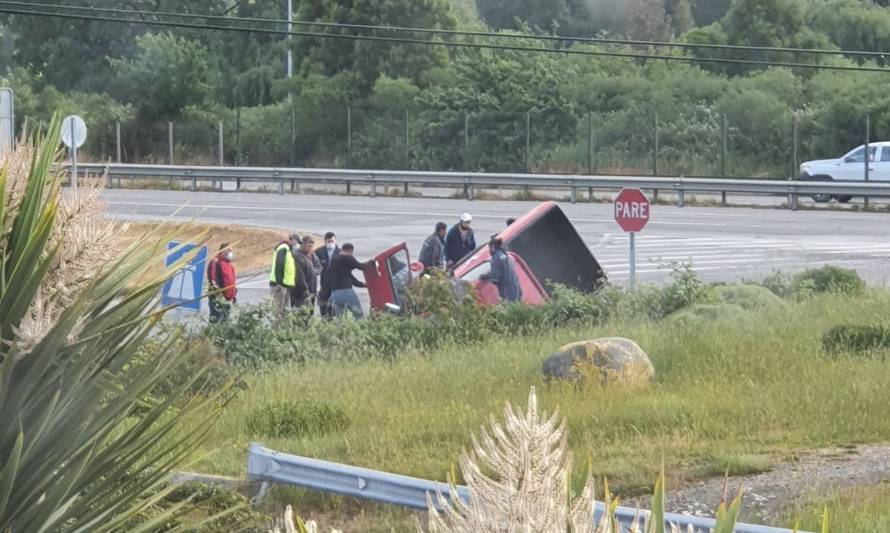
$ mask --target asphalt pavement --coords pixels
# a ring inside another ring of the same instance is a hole
[[[890,257],[890,214],[827,209],[794,211],[772,208],[668,206],[653,205],[648,226],[637,236],[637,279],[639,283],[665,283],[676,264],[690,264],[704,279],[726,281],[761,278],[777,270],[789,272],[830,264],[856,269],[870,284],[887,285],[888,273],[884,266]],[[103,192],[111,214],[123,219],[192,220],[214,223],[269,227],[288,231],[335,232],[340,243],[353,242],[359,259],[369,258],[399,242],[406,242],[413,259],[438,220],[452,225],[463,212],[471,212],[478,243],[503,228],[507,218],[520,216],[540,202],[512,201],[473,201],[442,198],[406,198],[295,194],[282,195],[244,192],[198,192],[114,189]],[[605,270],[610,280],[621,285],[629,282],[628,237],[614,222],[610,203],[560,204]],[[240,279],[242,294],[248,301],[266,297],[267,289],[264,275],[253,279]]]

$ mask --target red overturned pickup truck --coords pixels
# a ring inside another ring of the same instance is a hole
[[[606,283],[606,275],[570,221],[555,202],[545,202],[530,211],[499,233],[505,248],[514,260],[522,291],[522,302],[533,305],[540,304],[550,299],[552,282],[586,293],[594,292]],[[419,263],[411,264],[407,245],[403,242],[376,256],[376,268],[369,268],[364,272],[372,310],[379,311],[404,307],[407,288],[413,278],[423,271],[423,265]],[[472,283],[475,287],[477,296],[483,303],[495,305],[500,300],[494,283],[480,279],[490,272],[490,255],[488,239],[485,243],[452,268],[455,283]]]

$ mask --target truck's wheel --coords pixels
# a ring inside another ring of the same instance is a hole
[[[851,201],[853,197],[849,195],[839,195],[834,198],[840,203],[847,203]]]
[[[814,194],[811,196],[814,201],[818,203],[826,203],[830,201],[833,196],[827,193],[820,193],[818,194]],[[811,181],[833,181],[832,177],[825,175],[816,175],[811,178]]]

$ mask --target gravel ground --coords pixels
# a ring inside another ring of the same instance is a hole
[[[769,472],[744,476],[733,477],[728,480],[728,494],[736,495],[741,485],[744,490],[741,522],[757,522],[783,527],[789,526],[780,522],[788,506],[841,489],[875,484],[890,480],[890,444],[881,444],[829,449],[804,451],[799,453],[795,460],[778,464]],[[714,478],[692,484],[666,494],[666,509],[672,512],[712,517],[720,502],[724,489],[724,478]],[[639,505],[645,508],[649,503],[647,499],[640,499]]]

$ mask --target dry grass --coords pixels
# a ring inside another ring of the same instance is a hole
[[[266,268],[270,265],[272,252],[277,244],[287,237],[287,231],[259,227],[196,223],[150,222],[133,222],[127,223],[119,222],[116,226],[116,251],[120,253],[146,233],[155,231],[159,235],[172,235],[185,241],[193,241],[204,234],[211,255],[219,249],[222,243],[231,243],[235,252],[234,266],[239,275]],[[162,272],[164,264],[160,263],[149,270],[144,276],[156,276]],[[317,243],[321,241],[321,236],[313,235]]]

